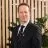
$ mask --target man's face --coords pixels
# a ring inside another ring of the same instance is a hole
[[[29,7],[24,5],[23,5],[19,7],[19,16],[20,22],[24,22],[24,23],[28,21],[30,18],[30,17],[29,13],[30,15],[29,11]]]

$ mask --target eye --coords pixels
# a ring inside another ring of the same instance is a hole
[[[27,11],[23,11],[26,13],[27,13]]]
[[[22,13],[21,11],[20,13]]]

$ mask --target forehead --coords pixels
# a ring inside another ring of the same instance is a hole
[[[29,7],[24,5],[23,5],[19,7],[19,10],[29,10]]]

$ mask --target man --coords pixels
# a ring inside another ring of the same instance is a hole
[[[30,14],[29,5],[28,5],[25,3],[21,3],[18,7],[19,21],[20,19],[20,25],[16,26],[15,28],[14,26],[12,37],[12,47],[10,48],[41,48],[41,31],[38,26],[35,25],[30,22]],[[24,27],[22,31],[19,30],[21,30],[21,26],[24,25]]]

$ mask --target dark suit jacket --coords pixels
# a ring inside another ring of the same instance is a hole
[[[35,25],[31,23],[29,23],[26,28],[24,32],[24,35],[26,35],[22,38],[21,39],[19,42],[18,39],[17,34],[19,26],[14,27],[12,36],[12,40],[11,44],[12,42],[12,47],[10,48],[41,48],[41,40],[42,36],[41,35],[41,31],[38,26]]]

